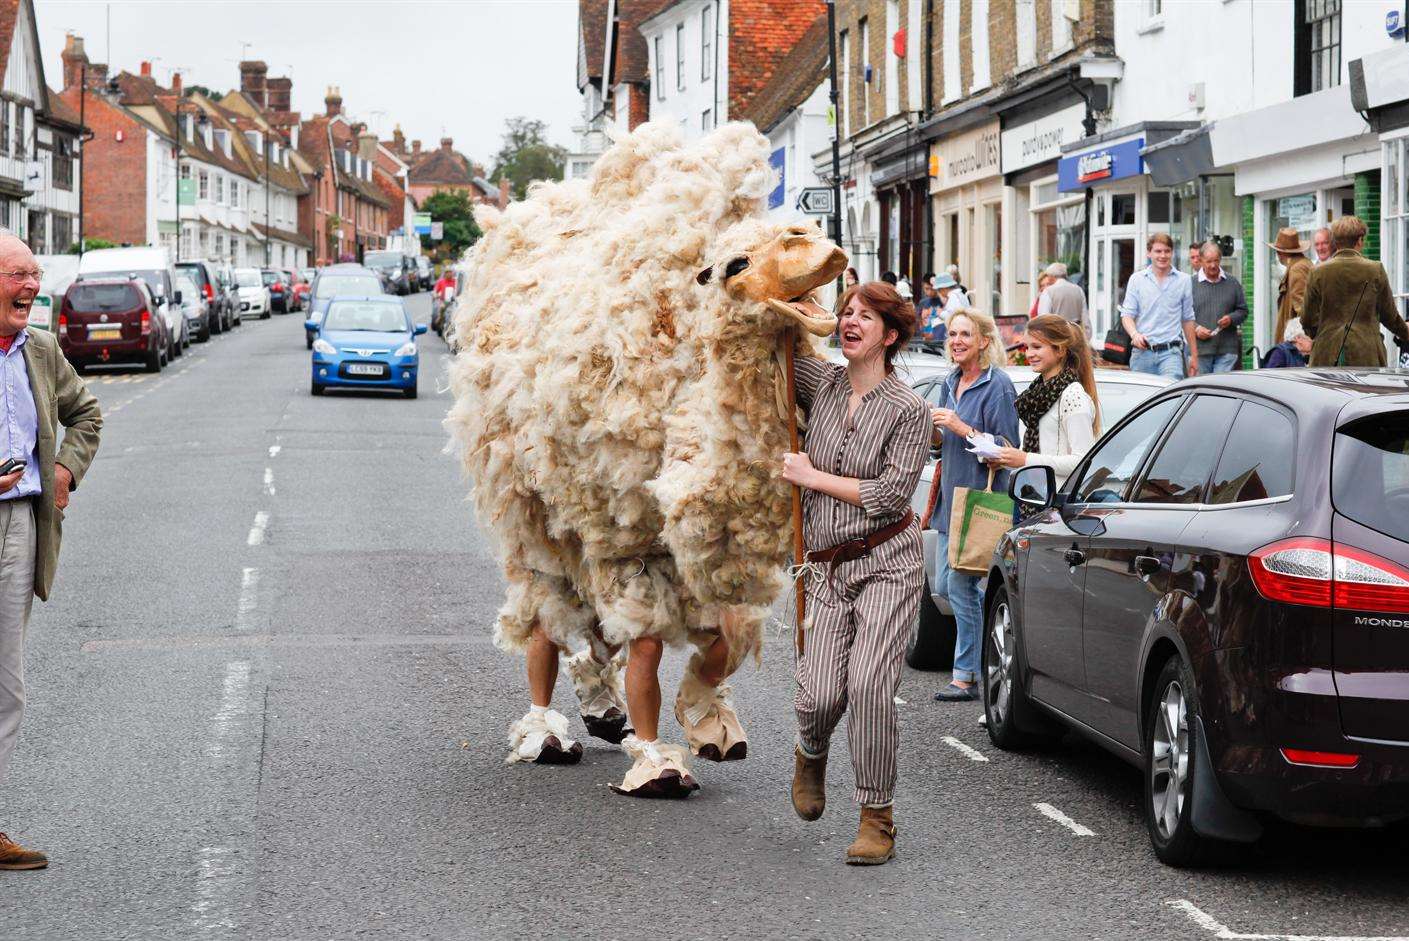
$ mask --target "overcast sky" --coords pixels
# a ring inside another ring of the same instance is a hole
[[[306,115],[323,112],[326,87],[339,85],[347,114],[372,126],[384,140],[398,122],[407,136],[434,148],[443,134],[454,138],[456,149],[485,164],[498,148],[505,119],[519,114],[547,121],[551,140],[570,148],[581,105],[576,88],[576,0],[125,0],[34,0],[47,81],[56,89],[62,85],[61,53],[67,31],[83,36],[90,61],[109,63],[110,71],[138,71],[141,60],[153,60],[155,77],[165,85],[177,69],[185,81],[224,91],[239,87],[238,61],[247,58],[266,61],[270,75],[292,78],[293,108]]]

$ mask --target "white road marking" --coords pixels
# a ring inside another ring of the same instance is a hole
[[[211,758],[223,757],[226,747],[233,736],[235,724],[247,711],[249,687],[250,663],[244,659],[227,663],[224,678],[220,708],[211,716],[211,736],[206,748],[206,755]]]
[[[1095,835],[1094,831],[1077,822],[1049,803],[1039,802],[1031,805],[1045,816],[1067,828],[1079,837],[1087,837]]]
[[[276,492],[273,482],[273,472],[271,467],[266,467],[264,473],[263,482],[265,494],[273,496]]]
[[[943,741],[972,761],[986,763],[990,760],[980,752],[956,738],[952,736],[944,736],[941,741]]]
[[[270,446],[268,453],[270,458],[275,458],[281,449],[281,446],[277,444]]]
[[[1409,941],[1409,936],[1366,936],[1285,934],[1273,933],[1243,933],[1234,931],[1211,916],[1186,899],[1166,901],[1166,905],[1183,912],[1192,923],[1226,941]]]
[[[206,845],[200,850],[195,899],[191,908],[201,929],[227,929],[237,927],[230,902],[231,881],[238,873],[236,859],[226,859],[236,854],[236,847],[229,845]],[[210,733],[205,755],[210,760],[228,765],[233,756],[229,751],[249,710],[250,662],[243,659],[226,663],[219,708],[210,718]]]
[[[241,591],[237,607],[235,626],[237,631],[246,632],[250,629],[249,618],[257,605],[257,591],[259,580],[259,569],[251,567],[245,567],[242,572]]]
[[[269,513],[266,511],[258,511],[247,539],[247,546],[257,546],[263,544],[265,537],[265,533],[269,520]]]

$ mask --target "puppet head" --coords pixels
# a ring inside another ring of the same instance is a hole
[[[746,219],[724,233],[716,247],[717,262],[697,275],[698,284],[719,283],[731,300],[759,302],[774,316],[817,336],[828,336],[836,327],[835,317],[808,315],[797,310],[791,302],[809,300],[814,289],[838,277],[847,265],[847,257],[841,249],[823,236],[817,227],[807,223],[786,225]]]

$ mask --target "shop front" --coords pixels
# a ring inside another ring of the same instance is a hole
[[[980,125],[935,141],[930,150],[929,193],[935,227],[936,271],[956,263],[973,307],[997,315],[1011,312],[1005,303],[1004,280],[1004,190],[1001,172],[1000,123],[993,118]]]
[[[875,213],[873,225],[875,250],[874,279],[889,271],[910,280],[917,294],[919,277],[931,270],[931,229],[927,203],[927,148],[912,123],[897,116],[875,139],[859,146],[859,154],[865,162],[864,174],[871,199],[862,208],[863,214],[873,209]]]
[[[1177,189],[1155,186],[1148,176],[1142,154],[1144,148],[1197,126],[1196,122],[1150,122],[1114,130],[1064,146],[1058,166],[1057,193],[1085,195],[1089,222],[1085,269],[1088,273],[1088,302],[1095,336],[1105,331],[1116,321],[1130,275],[1146,264],[1146,241],[1151,233],[1167,232],[1174,238],[1176,266],[1186,268],[1186,247],[1196,239],[1193,218],[1197,208]]]
[[[1058,164],[1063,143],[1081,139],[1086,107],[1079,98],[1063,97],[1042,107],[1004,114],[1000,141],[1001,163],[1005,184],[1004,214],[1010,220],[1004,254],[1010,261],[1003,271],[1003,294],[1014,311],[1029,312],[1036,297],[1036,283],[1041,271],[1054,261],[1065,263],[1070,281],[1085,288],[1086,203],[1084,192],[1062,193],[1058,187]]]

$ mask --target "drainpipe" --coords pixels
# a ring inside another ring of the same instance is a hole
[[[839,137],[842,118],[838,109],[837,62],[835,11],[835,0],[827,0],[829,43],[829,100],[833,111],[832,156],[832,187],[833,191],[832,236],[834,244],[840,246],[842,242],[841,203],[841,178],[839,147]],[[844,281],[844,277],[839,277],[838,282],[839,293]]]
[[[715,127],[720,124],[719,113],[719,57],[720,35],[720,15],[722,0],[715,0],[715,10],[713,20],[714,35],[713,40],[713,64],[712,73],[713,81],[712,104],[712,120]]]

